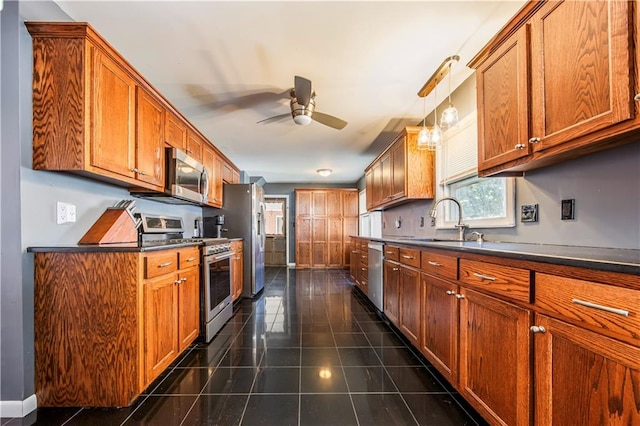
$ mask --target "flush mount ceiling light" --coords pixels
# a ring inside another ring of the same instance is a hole
[[[330,169],[318,169],[316,172],[321,176],[325,177],[329,176],[332,172],[332,170]]]

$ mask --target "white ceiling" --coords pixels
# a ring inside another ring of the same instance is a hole
[[[57,4],[74,20],[88,22],[100,33],[230,159],[250,176],[263,176],[267,182],[356,182],[363,174],[363,170],[404,125],[419,123],[424,104],[416,93],[446,57],[457,53],[461,59],[452,69],[452,86],[456,87],[473,72],[465,65],[517,11],[525,1],[463,1],[384,2],[232,1],[58,1]],[[340,132],[315,122],[307,126],[296,126],[290,118],[263,126],[255,122],[289,112],[288,94],[296,74],[310,79],[317,93],[315,110],[336,116],[349,123]],[[335,173],[323,179],[314,172],[320,168],[331,168]],[[447,87],[441,83],[438,98],[444,97]],[[434,104],[433,93],[427,99],[427,106]]]

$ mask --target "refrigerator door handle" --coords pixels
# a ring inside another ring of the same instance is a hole
[[[265,225],[264,221],[265,215],[265,207],[263,202],[259,202],[259,210],[257,214],[257,230],[259,242],[259,247],[261,252],[264,251],[265,243]]]

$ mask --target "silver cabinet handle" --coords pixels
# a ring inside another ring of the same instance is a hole
[[[590,302],[577,299],[572,299],[572,303],[580,305],[586,307],[601,310],[607,312],[612,313],[626,317],[629,317],[629,312],[625,310],[620,309],[606,306],[597,304]]]
[[[398,268],[392,268],[393,271],[397,271],[400,269]]]
[[[134,173],[138,173],[140,171],[136,168],[131,168],[130,171]]]
[[[356,253],[358,252],[354,250],[352,251],[350,252],[352,253]]]
[[[465,299],[465,296],[461,294],[456,294],[456,298],[462,300],[460,299]]]
[[[414,257],[412,256],[406,255],[401,256],[406,259],[414,259]]]
[[[367,271],[367,268],[361,268],[362,271]]]
[[[640,101],[640,93],[639,93],[635,95],[634,98],[635,101]]]
[[[190,257],[185,260],[187,262],[192,262],[196,260],[196,258],[194,257]]]
[[[490,276],[484,275],[483,274],[473,273],[473,277],[474,276],[483,280],[494,281],[496,281],[496,278]]]
[[[443,266],[440,263],[432,261],[428,261],[428,264],[432,266],[438,267]]]
[[[362,258],[367,258],[367,255],[361,255]]]
[[[146,175],[146,172],[142,170],[138,170],[138,172],[137,170],[138,174],[142,175]]]
[[[540,138],[538,137],[533,137],[531,138],[527,141],[531,144],[539,143],[540,142]]]
[[[539,326],[533,325],[535,326],[531,326],[530,329],[532,333],[545,333],[546,331],[545,327],[541,326]]]
[[[394,254],[394,251],[386,251],[387,254]]]
[[[179,279],[177,280],[176,281],[175,279],[174,284],[178,285],[181,284],[181,280]]]
[[[455,291],[449,290],[448,291],[447,289],[446,294],[450,296],[456,295]]]
[[[517,144],[513,147],[517,150],[523,150],[525,147],[525,145],[523,144]]]
[[[158,268],[162,268],[172,265],[173,262],[167,262],[165,263],[160,264],[159,263]]]

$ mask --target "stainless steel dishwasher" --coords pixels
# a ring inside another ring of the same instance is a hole
[[[382,312],[383,310],[383,244],[376,242],[368,242],[368,294],[369,298],[378,309]]]

